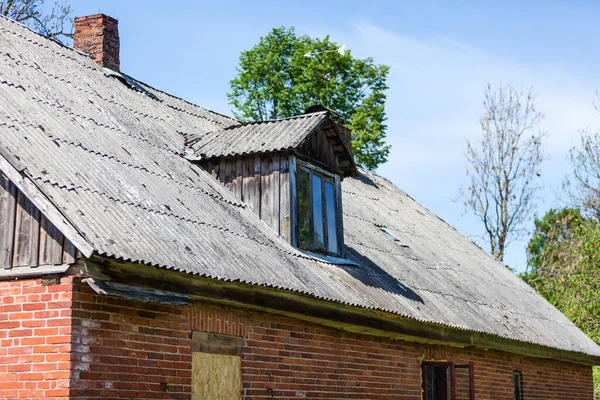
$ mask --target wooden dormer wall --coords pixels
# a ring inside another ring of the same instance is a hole
[[[201,166],[232,191],[236,198],[243,202],[269,226],[290,243],[290,184],[289,169],[290,155],[286,153],[266,153],[251,155],[205,160],[200,162]]]
[[[324,130],[316,129],[293,151],[215,158],[200,161],[200,165],[216,179],[231,190],[237,199],[243,202],[269,226],[281,236],[291,243],[291,211],[290,164],[295,156],[332,172],[340,174],[338,160],[331,144],[333,140],[330,136],[335,133]]]
[[[336,155],[333,150],[328,138],[323,130],[317,129],[309,135],[303,143],[296,149],[297,153],[307,158],[318,162],[327,167],[333,171],[339,171],[340,169],[339,163]]]
[[[0,269],[7,269],[23,267],[33,267],[53,265],[65,265],[75,263],[77,256],[77,251],[73,244],[41,213],[25,195],[0,171]]]

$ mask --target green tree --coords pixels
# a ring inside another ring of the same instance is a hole
[[[527,266],[524,277],[529,283],[553,272],[547,269],[557,267],[565,256],[564,252],[569,251],[575,246],[574,241],[579,240],[575,235],[576,229],[585,223],[591,223],[581,215],[581,211],[577,208],[566,207],[562,209],[550,209],[541,219],[536,216],[534,220],[535,229],[527,247]]]
[[[352,147],[358,165],[372,170],[387,160],[390,148],[385,142],[386,133],[385,92],[387,88],[386,82],[389,66],[374,64],[372,58],[360,59],[354,58],[348,50],[343,55],[336,51],[340,46],[326,37],[322,39],[296,35],[294,28],[279,27],[274,29],[265,36],[251,49],[241,53],[236,77],[230,81],[231,89],[228,97],[236,118],[246,121],[274,119],[299,115],[312,105],[318,104],[328,107],[343,117],[345,123],[352,131]],[[306,56],[309,52],[314,56]]]
[[[57,0],[51,5],[47,5],[46,0],[6,0],[0,2],[0,14],[8,17],[31,28],[48,37],[60,41],[66,39],[72,38],[73,19],[71,17],[71,7],[65,2]]]
[[[593,340],[600,344],[600,228],[594,219],[583,217],[579,209],[566,208],[561,210],[551,210],[541,219],[535,219],[535,231],[527,249],[528,257],[528,271],[522,277],[544,297],[570,319]],[[595,399],[600,400],[600,369],[596,368],[594,372],[595,388]]]

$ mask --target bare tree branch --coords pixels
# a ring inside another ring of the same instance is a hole
[[[534,205],[536,192],[541,188],[536,182],[541,173],[540,167],[544,157],[541,140],[547,135],[537,127],[545,116],[536,110],[535,98],[531,90],[524,92],[508,85],[494,89],[488,84],[485,93],[484,104],[485,112],[479,123],[483,133],[479,143],[474,144],[468,141],[465,155],[467,163],[467,172],[470,182],[466,190],[461,189],[461,193],[466,209],[474,213],[483,223],[491,253],[498,261],[503,261],[505,248],[524,232],[522,225],[530,214]]]
[[[62,0],[55,0],[51,7],[47,5],[46,0],[9,0],[5,1],[0,1],[0,14],[26,25],[44,35],[55,40],[62,41],[73,37],[73,19],[71,16],[71,7]]]

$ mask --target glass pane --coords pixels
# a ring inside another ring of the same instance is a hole
[[[298,169],[297,180],[298,208],[298,223],[299,231],[298,241],[300,246],[307,248],[310,246],[310,231],[309,208],[309,173],[301,169]]]
[[[312,175],[312,190],[313,212],[314,234],[314,247],[317,249],[324,249],[324,241],[323,218],[322,196],[321,183],[321,178],[316,175]]]
[[[336,254],[338,253],[337,235],[335,204],[334,188],[333,184],[329,182],[325,182],[325,195],[327,223],[328,252]]]

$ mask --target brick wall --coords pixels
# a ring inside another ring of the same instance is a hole
[[[443,346],[424,345],[347,333],[333,329],[269,314],[233,309],[224,310],[214,304],[200,303],[185,307],[174,307],[135,302],[98,295],[77,280],[63,278],[59,280],[33,279],[0,283],[0,398],[88,399],[113,398],[160,399],[189,399],[191,379],[191,330],[197,330],[245,337],[242,360],[244,399],[301,398],[354,399],[420,399],[420,360],[449,360],[458,363],[475,363],[476,399],[512,399],[512,373],[515,369],[523,373],[524,399],[592,399],[591,367],[530,358],[493,351],[459,349]],[[466,392],[459,387],[459,399],[466,399]]]
[[[190,331],[197,330],[245,337],[242,360],[244,399],[299,398],[356,399],[420,399],[420,359],[445,359],[460,363],[475,362],[476,399],[512,399],[512,372],[517,369],[523,372],[525,399],[592,399],[591,368],[577,365],[517,356],[494,351],[454,349],[443,346],[422,345],[353,334],[273,315],[232,309],[226,312],[217,306],[201,303],[186,307],[169,307],[123,300],[94,294],[85,286],[77,283],[74,295],[73,328],[73,369],[72,398],[115,398],[190,399],[191,349]]]
[[[72,282],[71,277],[58,280],[54,279],[45,280],[37,279],[14,281],[0,281],[0,398],[24,398],[65,399],[69,396]]]
[[[100,13],[88,16],[78,17],[74,19],[74,48],[84,52],[90,56],[95,62],[102,66],[118,71],[120,66],[119,55],[120,47],[118,29],[118,20]]]

